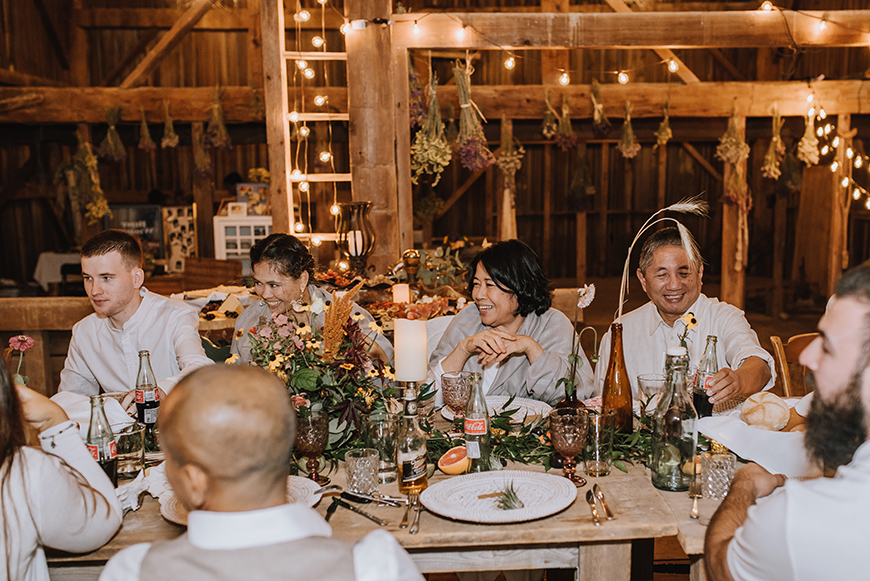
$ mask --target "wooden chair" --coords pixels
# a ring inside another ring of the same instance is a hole
[[[808,333],[792,336],[785,344],[778,335],[770,337],[774,353],[777,376],[777,386],[779,386],[784,397],[793,397],[806,395],[809,391],[805,383],[805,378],[808,372],[807,368],[799,363],[799,357],[802,351],[814,340],[818,337],[820,333]]]

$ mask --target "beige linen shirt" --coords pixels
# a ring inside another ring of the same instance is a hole
[[[770,369],[771,377],[763,389],[768,390],[775,384],[774,358],[760,346],[756,333],[750,327],[742,311],[731,305],[702,294],[687,312],[693,313],[698,322],[697,326],[688,332],[686,340],[690,358],[690,376],[694,375],[694,370],[702,357],[708,334],[717,336],[717,357],[720,368],[738,369],[747,358],[755,356],[765,361]],[[665,353],[668,346],[680,346],[680,338],[686,327],[680,319],[671,328],[664,322],[653,302],[649,303],[623,316],[623,344],[628,374],[632,385],[632,395],[635,400],[638,396],[637,376],[643,374],[664,373]],[[601,394],[609,360],[611,335],[609,330],[603,338],[599,350],[600,359],[596,369],[595,379],[596,393]]]

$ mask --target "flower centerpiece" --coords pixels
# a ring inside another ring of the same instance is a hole
[[[294,308],[295,312],[275,314],[247,332],[251,342],[252,363],[270,371],[285,383],[299,414],[304,415],[324,409],[329,415],[329,441],[324,455],[331,460],[343,459],[344,451],[363,446],[360,431],[364,416],[374,410],[387,410],[395,390],[385,386],[393,378],[391,372],[382,362],[371,357],[369,352],[380,329],[376,323],[369,322],[369,334],[361,328],[362,314],[352,315],[353,298],[363,283],[359,283],[350,292],[328,305],[319,300]],[[320,313],[326,313],[322,332],[316,328],[315,320]]]
[[[20,374],[24,355],[24,352],[34,346],[34,340],[26,335],[23,334],[9,338],[9,347],[7,351],[7,360],[11,360],[11,356],[18,353],[18,361],[16,371],[12,376],[13,382],[22,385],[27,385],[29,378]]]

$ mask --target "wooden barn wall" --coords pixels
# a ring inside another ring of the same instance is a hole
[[[49,38],[34,2],[17,0],[0,0],[0,68],[45,78],[59,80],[68,80],[69,71],[63,69]],[[62,47],[69,46],[69,33],[68,24],[71,13],[71,2],[67,0],[42,0]]]

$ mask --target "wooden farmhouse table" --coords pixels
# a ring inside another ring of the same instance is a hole
[[[640,466],[630,466],[627,475],[615,469],[609,477],[588,478],[589,483],[578,491],[577,500],[566,509],[549,517],[524,523],[493,525],[459,522],[425,511],[421,514],[419,533],[414,535],[398,528],[404,509],[370,504],[358,506],[391,523],[386,528],[411,555],[423,573],[554,568],[576,569],[582,579],[629,581],[631,565],[631,540],[679,535],[678,522],[664,496],[651,485],[648,474]],[[118,551],[135,543],[176,538],[185,528],[169,523],[160,516],[158,502],[147,495],[143,507],[127,515],[120,531],[107,545],[91,553],[79,555],[49,553],[49,565],[52,579],[96,579],[105,562]],[[339,507],[330,521],[335,537],[356,540],[379,527],[368,519]],[[616,519],[595,527],[584,493],[597,481],[603,489]],[[343,467],[331,475],[332,483],[345,485]],[[315,508],[324,516],[331,501],[329,496],[323,498]],[[380,492],[392,495],[399,494],[394,483],[380,486]],[[511,469],[543,471],[541,466],[510,465]],[[430,480],[432,484],[450,477],[439,472]]]

